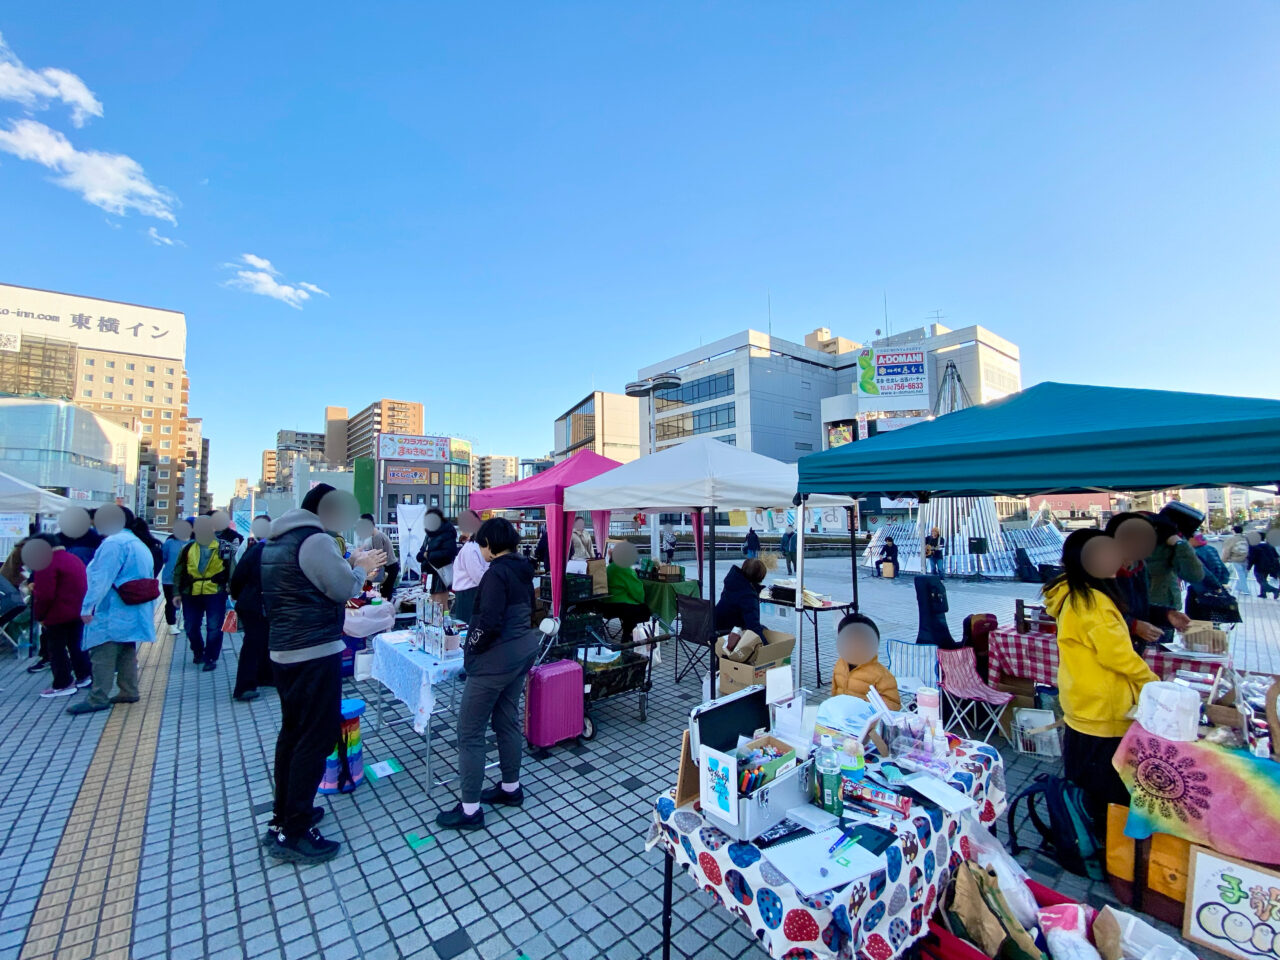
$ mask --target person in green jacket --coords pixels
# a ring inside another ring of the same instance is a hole
[[[1204,567],[1187,538],[1195,531],[1189,522],[1184,522],[1182,530],[1176,522],[1182,519],[1179,514],[1166,508],[1152,519],[1158,533],[1156,547],[1145,562],[1150,584],[1149,599],[1152,604],[1176,610],[1182,610],[1183,601],[1181,581],[1199,584],[1205,577]]]
[[[634,569],[638,557],[635,545],[624,541],[614,546],[607,570],[609,597],[607,602],[600,604],[600,613],[608,619],[616,618],[620,620],[625,636],[629,637],[635,626],[651,619],[653,614],[645,601],[643,586]]]

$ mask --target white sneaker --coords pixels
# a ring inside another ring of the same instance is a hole
[[[180,633],[180,629],[178,625],[174,624],[169,627],[169,632],[171,636],[175,636]]]
[[[88,677],[76,682],[75,686],[80,689],[84,689],[90,687],[92,684],[92,677]]]
[[[75,695],[77,687],[73,684],[64,688],[47,688],[38,695],[42,698],[52,698]]]

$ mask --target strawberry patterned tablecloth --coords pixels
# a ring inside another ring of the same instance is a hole
[[[927,933],[929,918],[961,859],[969,859],[969,837],[978,820],[990,827],[1006,806],[1003,762],[997,750],[985,744],[965,740],[953,755],[950,784],[976,799],[977,808],[958,817],[933,808],[896,823],[886,816],[874,822],[898,835],[898,840],[882,854],[883,868],[852,884],[805,899],[766,858],[767,853],[749,842],[736,842],[703,818],[698,802],[677,808],[671,790],[657,799],[646,850],[661,844],[677,863],[689,871],[696,883],[746,924],[772,957],[785,960],[892,960]],[[868,768],[874,771],[877,760],[869,755]]]

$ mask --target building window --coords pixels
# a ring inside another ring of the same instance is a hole
[[[144,396],[144,402],[150,403],[154,403],[154,396],[149,394]]]
[[[173,367],[166,367],[165,371],[167,375],[173,375],[175,371]]]
[[[143,423],[141,429],[145,432],[152,432],[152,425]]]
[[[126,369],[130,371],[135,370],[135,363],[126,363]]]
[[[149,388],[154,388],[156,382],[152,380],[146,380],[144,385]]]
[[[134,386],[134,378],[125,378],[125,384],[130,386]]]
[[[165,385],[165,389],[167,390],[171,390],[174,388],[172,382],[166,382]]]
[[[114,360],[107,360],[105,363],[106,367],[109,368],[114,369],[116,365]]]
[[[430,483],[435,485],[439,485],[440,481],[440,472],[430,472]]]
[[[162,411],[161,416],[164,419],[172,419],[173,415],[172,411]]]
[[[110,383],[115,383],[115,378],[111,375],[105,375],[105,382]]]
[[[92,398],[93,394],[93,390],[85,390],[84,392],[84,396],[88,398]]]
[[[95,362],[94,358],[86,358],[84,362],[84,366],[94,366]]]
[[[168,500],[157,500],[156,505],[156,509],[162,511],[168,509]]]
[[[162,441],[160,445],[162,449],[171,449],[171,441],[166,440]]]
[[[157,368],[153,365],[148,365],[146,368],[146,372],[151,373],[155,373]]]
[[[161,479],[169,479],[170,475],[170,470],[158,470],[158,477]]]
[[[679,386],[656,392],[654,396],[655,411],[659,411],[691,405],[733,395],[735,391],[735,372],[731,370],[726,372],[712,375],[684,383]]]
[[[144,408],[141,412],[141,415],[146,418],[154,418],[154,410]]]
[[[669,440],[721,430],[736,426],[736,404],[732,402],[692,412],[675,415],[656,421],[656,437],[658,441]]]
[[[165,494],[169,493],[169,484],[157,484],[157,492]]]
[[[801,388],[807,390],[812,389],[812,383],[809,381],[801,380]]]
[[[810,412],[798,411],[793,411],[794,418],[798,420],[811,421],[813,416]]]
[[[161,427],[161,434],[172,434],[172,427],[167,425]]]
[[[794,445],[794,449],[801,451],[813,451],[813,444],[808,442],[803,442],[797,441]]]
[[[94,374],[86,374],[82,376],[85,382],[94,382]]]
[[[108,399],[113,399],[113,391],[107,391],[102,395]]]
[[[168,455],[161,455],[159,458],[159,463],[164,464],[169,464],[171,461],[171,457]]]
[[[125,398],[125,399],[129,401],[133,401],[133,394],[131,393],[126,393]]]

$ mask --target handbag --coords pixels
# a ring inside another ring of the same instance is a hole
[[[127,605],[140,605],[157,600],[161,594],[159,580],[153,578],[130,580],[116,586],[115,588],[122,601]]]
[[[1204,591],[1189,591],[1186,602],[1186,614],[1193,619],[1206,620],[1216,623],[1242,623],[1237,600],[1223,586],[1219,585]]]
[[[439,578],[446,589],[452,588],[454,576],[453,567],[453,562],[440,567],[436,567],[430,564],[428,564]]]
[[[222,633],[236,633],[240,632],[240,628],[236,611],[232,608],[227,610],[221,628]]]

